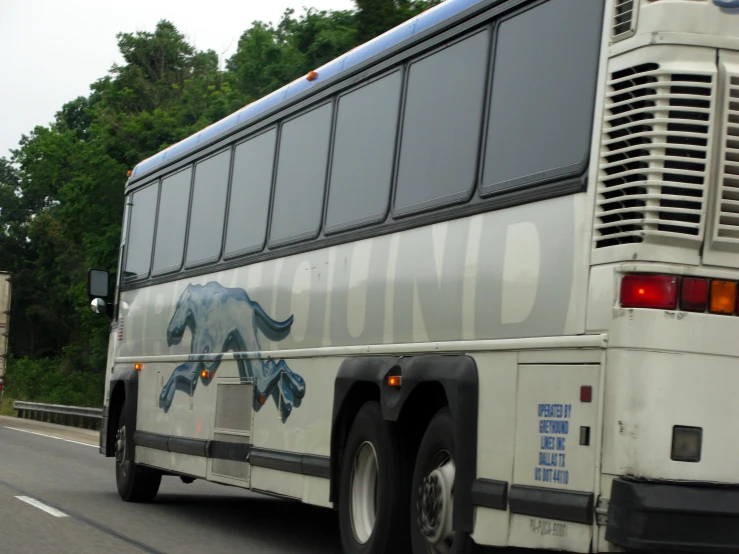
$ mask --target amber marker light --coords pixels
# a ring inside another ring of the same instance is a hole
[[[307,75],[307,77],[306,77],[308,81],[312,81],[316,79],[318,77],[318,73],[315,71],[310,71]]]
[[[389,387],[398,388],[401,386],[401,376],[397,375],[392,375],[387,378],[387,383]]]
[[[203,369],[200,374],[201,378],[205,379],[209,379],[212,377],[213,373],[213,372],[206,370],[208,369]]]
[[[134,363],[134,370],[137,371],[141,371],[143,367],[143,364],[139,363]]]
[[[717,280],[712,280],[711,285],[709,311],[712,313],[730,315],[734,313],[737,301],[737,283]]]

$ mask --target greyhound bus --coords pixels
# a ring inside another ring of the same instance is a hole
[[[152,501],[164,476],[209,480],[337,510],[344,553],[466,553],[487,545],[593,552],[659,549],[734,553],[739,547],[739,444],[730,422],[739,421],[739,0],[449,0],[136,165],[125,187],[125,215],[115,288],[104,270],[89,271],[92,308],[112,318],[100,453],[115,458],[117,487],[124,501]]]

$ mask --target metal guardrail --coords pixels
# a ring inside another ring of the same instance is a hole
[[[37,403],[22,401],[15,401],[13,405],[13,409],[18,411],[18,418],[33,419],[39,421],[44,421],[68,426],[81,427],[89,429],[99,429],[102,419],[102,414],[103,410],[100,408],[93,408]]]

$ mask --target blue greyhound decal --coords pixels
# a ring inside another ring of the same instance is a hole
[[[271,397],[280,409],[283,422],[288,418],[293,408],[299,406],[305,394],[306,385],[304,379],[289,368],[284,360],[276,361],[270,358],[263,360],[247,356],[261,353],[258,332],[272,341],[282,340],[289,335],[293,319],[292,315],[284,321],[277,321],[271,318],[257,302],[251,300],[246,292],[239,288],[226,288],[214,281],[204,285],[188,285],[178,301],[167,331],[168,346],[179,344],[187,328],[191,330],[192,338],[189,359],[175,368],[159,397],[159,404],[166,412],[170,408],[176,389],[193,395],[199,376],[206,386],[221,363],[222,353],[234,351],[241,380],[254,380],[255,386],[254,410],[259,410],[267,397]],[[211,375],[204,379],[200,374],[204,368]]]

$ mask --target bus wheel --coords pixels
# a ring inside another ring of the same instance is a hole
[[[127,430],[126,423],[126,408],[124,400],[119,416],[115,442],[116,474],[116,481],[119,494],[124,501],[131,502],[149,502],[153,500],[158,492],[162,476],[160,472],[140,466],[134,462],[134,453],[126,447]]]
[[[418,451],[412,482],[411,499],[411,535],[414,554],[466,554],[471,552],[472,542],[467,533],[455,533],[452,529],[454,482],[456,470],[454,458],[455,447],[454,428],[448,408],[443,408],[434,416],[425,432]]]
[[[407,504],[408,492],[402,477],[404,467],[398,434],[393,425],[384,421],[379,404],[375,402],[367,402],[359,411],[350,430],[343,456],[340,478],[339,516],[342,545],[344,553],[363,554],[405,553],[409,551],[407,520],[408,508]]]

